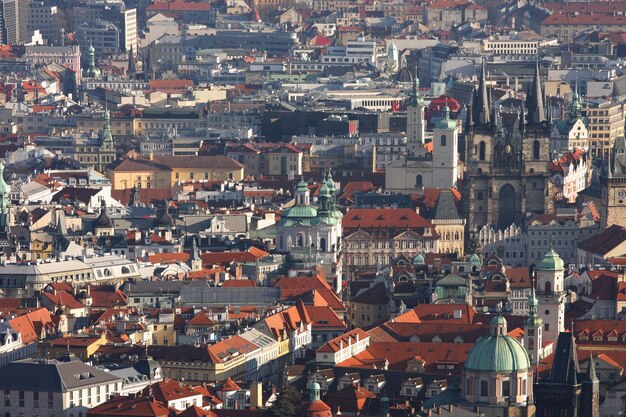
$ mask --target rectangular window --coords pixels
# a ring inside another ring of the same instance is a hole
[[[9,407],[10,405],[10,392],[9,390],[5,390],[4,393],[4,402],[5,406]]]
[[[482,380],[480,386],[481,396],[486,397],[489,395],[488,390],[488,386],[489,382],[484,380]]]
[[[25,407],[24,406],[24,391],[19,391],[18,396],[19,404],[17,405],[21,408]]]
[[[502,384],[502,396],[510,396],[510,381],[503,381]]]

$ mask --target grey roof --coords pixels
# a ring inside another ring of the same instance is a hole
[[[86,387],[119,381],[121,379],[116,376],[84,363],[73,356],[70,361],[27,359],[12,362],[5,366],[0,373],[0,389],[31,391],[65,392],[82,387]]]
[[[439,195],[435,208],[435,212],[434,219],[438,220],[451,219],[456,220],[460,218],[452,192],[449,190],[442,190]]]
[[[558,337],[555,352],[554,360],[551,373],[552,383],[568,384],[573,385],[577,384],[578,379],[577,376],[580,372],[575,343],[572,333],[561,332]]]
[[[184,285],[184,281],[138,281],[134,282],[128,282],[123,285],[122,289],[124,293],[128,295],[147,294],[177,294],[181,291],[181,287]]]
[[[197,286],[185,285],[181,290],[180,296],[183,303],[189,305],[202,305],[206,304],[217,305],[243,305],[270,306],[277,302],[280,298],[280,289],[272,287],[229,288],[215,287],[210,287],[206,286],[198,288]]]

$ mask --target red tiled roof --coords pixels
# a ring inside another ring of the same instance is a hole
[[[162,264],[174,263],[187,262],[190,257],[189,253],[181,252],[182,253],[175,252],[173,253],[159,253],[148,256],[148,262],[155,264],[159,263]]]
[[[404,227],[410,227],[414,228],[423,227],[432,227],[432,224],[426,219],[418,214],[413,210],[409,208],[396,209],[390,208],[374,208],[370,209],[360,208],[355,208],[346,213],[343,217],[342,222],[344,229],[351,229],[377,227],[383,228]]]
[[[227,280],[223,282],[222,287],[225,288],[244,288],[255,287],[257,286],[254,281],[247,279],[240,279],[236,280]]]
[[[223,339],[215,344],[208,347],[207,349],[213,363],[222,363],[232,358],[234,350],[239,354],[248,353],[258,350],[258,346],[247,340],[237,335],[235,335],[227,339]]]
[[[312,326],[313,330],[326,328],[330,327],[339,328],[345,328],[346,325],[333,309],[329,306],[305,306],[306,309],[312,321]]]
[[[149,86],[150,90],[166,90],[178,89],[185,90],[189,88],[193,87],[193,81],[189,80],[176,79],[174,80],[165,80],[162,79],[158,80],[149,80]]]
[[[156,1],[145,9],[148,11],[154,11],[158,12],[165,11],[207,11],[211,10],[211,3],[180,1]]]
[[[611,225],[600,233],[582,242],[577,246],[581,249],[599,255],[604,255],[625,241],[626,241],[626,228],[616,225]]]
[[[329,341],[316,350],[316,352],[338,352],[343,347],[344,348],[361,340],[369,338],[369,334],[359,328],[355,328],[357,329],[352,330]]]
[[[136,416],[143,417],[169,417],[174,410],[153,399],[151,399],[145,396],[139,397],[117,396],[91,409],[87,413],[87,417],[111,417],[115,416],[126,417],[132,417]]]
[[[178,381],[170,379],[165,379],[165,380],[154,383],[143,389],[142,395],[147,395],[151,392],[157,402],[158,400],[166,405],[169,401],[201,395],[191,387]]]
[[[200,312],[192,318],[187,324],[188,325],[215,325],[214,321],[209,318],[205,312]]]
[[[213,411],[209,410],[205,410],[194,405],[192,405],[177,416],[178,417],[217,417],[217,416]]]
[[[252,247],[246,252],[207,252],[200,255],[205,266],[210,265],[230,263],[239,262],[239,263],[254,262],[263,258],[270,254],[254,247]]]
[[[302,298],[302,296],[315,290],[313,301],[313,305],[320,306],[328,305],[336,311],[341,311],[345,310],[345,306],[328,284],[318,273],[311,277],[283,277],[274,285],[281,289],[281,297],[283,300],[298,299]]]
[[[216,391],[236,391],[240,389],[240,386],[233,380],[229,377],[221,383],[216,389],[218,390]]]
[[[54,327],[53,319],[49,311],[45,308],[41,308],[9,320],[9,323],[14,331],[21,333],[22,343],[27,344],[32,343],[39,339],[42,329],[45,328],[50,329]]]
[[[541,22],[541,27],[552,25],[596,25],[600,26],[615,25],[626,26],[626,16],[622,15],[616,15],[589,13],[569,14],[553,13]]]

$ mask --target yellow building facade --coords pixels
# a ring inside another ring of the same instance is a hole
[[[119,161],[110,168],[107,173],[112,184],[114,190],[130,189],[134,187],[147,189],[154,188],[171,190],[174,185],[181,181],[222,181],[226,180],[241,181],[244,177],[244,165],[226,156],[196,156],[192,157],[182,156],[156,156],[149,158],[134,156]]]

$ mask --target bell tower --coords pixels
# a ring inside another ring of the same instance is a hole
[[[544,256],[539,265],[537,272],[537,289],[539,317],[543,323],[543,335],[547,340],[556,341],[560,333],[564,331],[564,317],[565,303],[564,280],[564,262],[552,247]]]
[[[407,118],[406,131],[408,146],[409,157],[418,156],[425,153],[424,146],[425,129],[424,108],[424,104],[423,100],[419,95],[419,81],[416,70],[413,76],[413,91],[407,107]]]
[[[524,347],[527,350],[531,363],[538,363],[542,358],[543,328],[543,322],[538,313],[538,300],[535,295],[534,280],[531,283],[531,293],[528,299],[529,311],[529,315],[524,324],[524,337],[523,341]]]
[[[439,121],[433,131],[433,186],[444,189],[447,188],[456,187],[459,174],[458,147],[458,131],[457,124],[455,120],[450,119],[450,110],[446,103],[444,111],[444,118]]]

